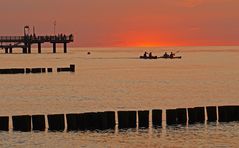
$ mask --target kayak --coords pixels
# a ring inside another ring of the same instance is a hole
[[[140,59],[160,59],[158,58],[167,59],[181,59],[182,57],[181,56],[171,57],[166,57],[162,56],[160,57],[154,56],[150,57],[140,56]]]
[[[179,56],[171,57],[166,57],[162,56],[157,58],[170,59],[181,59],[183,57]]]
[[[155,56],[150,56],[152,57],[145,56],[147,57],[143,56],[140,56],[140,59],[157,59],[159,57]]]

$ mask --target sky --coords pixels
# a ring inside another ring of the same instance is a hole
[[[229,45],[239,45],[239,0],[0,0],[1,4],[0,15],[1,20],[0,35],[23,35],[23,26],[28,25],[32,27],[35,26],[36,35],[54,34],[54,21],[56,21],[56,33],[73,34],[75,40],[72,46],[81,47],[114,47],[137,46],[188,46]]]

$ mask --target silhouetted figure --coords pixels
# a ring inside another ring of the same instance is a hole
[[[169,57],[172,58],[176,55],[172,52],[171,52]]]
[[[147,53],[148,54],[145,50],[143,57],[147,57]]]
[[[152,52],[149,53],[149,58],[152,58]]]
[[[164,58],[168,58],[169,56],[167,52],[165,52],[163,56]]]

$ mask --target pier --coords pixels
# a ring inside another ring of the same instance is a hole
[[[22,53],[26,54],[30,54],[32,50],[32,45],[37,45],[38,49],[38,53],[41,53],[41,50],[42,44],[47,43],[51,43],[53,48],[52,47],[52,52],[56,54],[56,50],[57,44],[63,44],[63,49],[64,53],[67,53],[67,44],[73,42],[73,36],[72,34],[68,35],[63,34],[53,35],[38,36],[34,33],[32,34],[26,33],[26,31],[25,30],[28,29],[28,26],[25,26],[24,30],[24,35],[22,36],[0,36],[0,49],[5,50],[5,53],[13,53],[13,49],[16,48],[20,48],[22,49]]]

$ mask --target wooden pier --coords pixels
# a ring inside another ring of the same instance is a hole
[[[67,44],[73,42],[73,35],[67,35],[59,34],[61,35],[47,36],[49,35],[43,36],[30,35],[18,36],[0,36],[0,49],[1,49],[5,50],[5,53],[12,53],[14,48],[20,48],[22,49],[22,53],[27,54],[27,53],[31,53],[31,48],[33,44],[37,44],[38,49],[38,53],[41,53],[41,47],[43,43],[51,43],[53,48],[53,53],[56,53],[56,45],[59,44],[63,44],[64,52],[65,53],[67,53]]]

